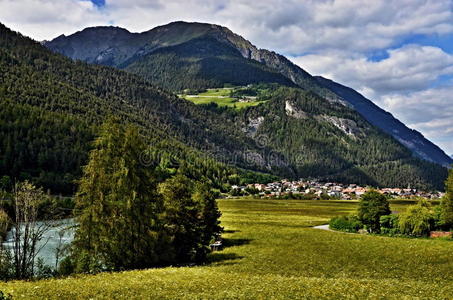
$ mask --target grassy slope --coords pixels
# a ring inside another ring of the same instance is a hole
[[[230,97],[230,93],[231,89],[229,88],[220,88],[216,89],[210,89],[205,92],[194,95],[185,95],[181,97],[192,102],[196,104],[208,104],[212,102],[216,103],[220,106],[234,107],[238,109],[241,109],[246,107],[255,106],[264,102],[265,101],[255,101],[241,102],[237,101],[237,99]]]
[[[0,290],[12,293],[15,299],[84,299],[91,298],[102,299],[203,298],[207,299],[240,298],[342,298],[421,297],[452,298],[453,294],[451,283],[453,279],[453,242],[439,240],[375,237],[324,231],[308,228],[313,225],[324,223],[333,215],[344,214],[355,209],[355,202],[303,201],[221,200],[219,204],[223,213],[222,221],[227,231],[225,238],[226,249],[211,255],[212,263],[206,266],[155,269],[51,280],[32,282],[0,283]],[[401,212],[403,204],[399,203],[391,208]]]

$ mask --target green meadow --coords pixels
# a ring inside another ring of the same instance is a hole
[[[428,298],[453,299],[453,241],[443,240],[400,238],[334,232],[310,228],[315,225],[325,224],[332,216],[346,214],[355,211],[357,203],[353,201],[332,201],[266,200],[242,198],[238,199],[223,199],[218,201],[222,214],[222,224],[225,228],[224,238],[225,250],[212,253],[208,264],[201,266],[170,267],[93,275],[78,275],[74,277],[27,282],[16,281],[0,284],[0,290],[12,294],[14,299],[299,299],[337,299]],[[392,210],[403,211],[409,202],[398,201],[391,204]]]
[[[201,104],[208,104],[213,102],[220,106],[236,107],[234,108],[239,109],[251,106],[256,106],[264,101],[256,101],[250,100],[246,102],[239,102],[237,98],[230,97],[230,93],[233,88],[218,88],[216,89],[208,89],[207,91],[200,93],[196,95],[186,95],[180,96],[185,99],[190,101],[198,105]]]

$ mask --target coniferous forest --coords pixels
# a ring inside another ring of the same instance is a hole
[[[71,194],[75,192],[74,180],[80,177],[82,166],[86,164],[96,130],[108,115],[116,115],[122,122],[135,124],[150,144],[157,145],[177,157],[209,157],[220,164],[208,164],[207,169],[218,165],[220,170],[208,172],[218,186],[232,173],[240,173],[244,170],[258,171],[288,178],[315,177],[346,182],[355,182],[377,186],[411,186],[427,189],[442,189],[447,172],[445,168],[413,157],[410,152],[397,142],[371,125],[352,109],[326,101],[315,94],[295,88],[285,87],[274,89],[270,100],[260,106],[221,113],[197,106],[157,87],[149,84],[145,79],[109,67],[97,66],[71,60],[50,52],[39,44],[2,26],[0,61],[2,70],[0,90],[2,111],[0,170],[2,174],[18,180],[28,179],[56,193]],[[333,124],[339,119],[353,120],[354,135],[347,134]],[[304,118],[289,115],[285,111],[286,101],[306,113]],[[262,116],[264,121],[258,132],[253,132],[252,121]],[[260,140],[262,136],[266,136],[266,145],[262,146]],[[228,164],[232,168],[222,168],[222,164]]]

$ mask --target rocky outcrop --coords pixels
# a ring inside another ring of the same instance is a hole
[[[355,138],[359,137],[361,131],[356,122],[352,120],[348,119],[341,118],[334,116],[322,115],[321,118],[326,121],[330,123],[339,129],[346,134],[350,136]]]
[[[307,114],[302,110],[298,109],[289,101],[285,101],[285,109],[287,116],[293,117],[297,119],[303,119],[307,118]]]

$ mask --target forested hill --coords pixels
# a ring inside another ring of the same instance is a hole
[[[394,137],[411,150],[414,156],[446,166],[451,165],[453,160],[440,149],[421,135],[413,131],[365,98],[354,91],[333,82],[314,77],[281,55],[264,49],[259,49],[247,40],[224,27],[218,25],[198,23],[174,22],[142,33],[132,33],[119,27],[98,27],[88,28],[69,36],[61,36],[44,44],[50,49],[72,58],[94,63],[117,67],[139,75],[159,86],[174,91],[190,88],[220,87],[226,85],[245,85],[262,82],[277,83],[287,86],[298,86],[316,93],[331,102],[352,107],[371,123]]]
[[[167,163],[174,157],[177,163],[190,164],[194,175],[221,184],[233,177],[238,168],[262,171],[290,178],[313,176],[345,182],[358,182],[374,185],[407,186],[442,189],[447,169],[412,157],[409,151],[394,140],[371,125],[356,112],[348,107],[326,101],[314,93],[291,87],[275,88],[265,104],[238,111],[233,110],[221,111],[206,109],[153,86],[141,77],[109,67],[75,61],[54,53],[37,43],[0,25],[0,176],[7,175],[21,180],[29,178],[54,192],[72,193],[74,180],[80,176],[80,167],[86,163],[87,155],[98,126],[108,115],[115,115],[124,122],[138,124],[145,138],[160,152]],[[226,167],[222,162],[229,164],[234,168]]]
[[[247,167],[251,169],[265,169],[250,162],[245,164],[241,156],[233,157],[234,153],[254,152],[258,148],[253,140],[235,130],[232,121],[210,112],[152,86],[138,76],[106,67],[77,62],[51,52],[40,44],[11,31],[0,24],[0,106],[0,175],[7,175],[19,179],[32,179],[40,185],[51,188],[55,192],[72,193],[73,182],[80,174],[80,167],[85,164],[97,126],[109,115],[116,115],[125,122],[131,122],[140,126],[145,137],[152,143],[166,146],[165,150],[170,152],[190,163],[199,164],[198,168],[215,175],[219,180],[228,175],[228,168],[203,158],[200,151],[223,158],[228,161],[234,161],[235,165]]]

